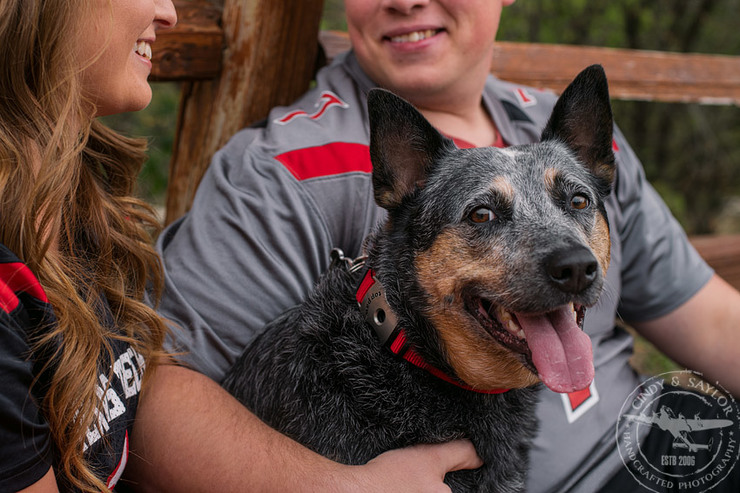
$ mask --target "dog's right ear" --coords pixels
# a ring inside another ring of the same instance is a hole
[[[373,181],[375,201],[382,207],[389,210],[398,206],[405,197],[424,185],[428,173],[437,159],[445,150],[454,145],[451,140],[444,137],[427,121],[421,113],[408,102],[388,91],[381,89],[372,89],[368,94],[368,106],[370,126],[370,154],[373,166]]]
[[[557,139],[569,146],[600,182],[601,191],[604,196],[609,193],[616,169],[615,158],[612,147],[613,137],[613,120],[606,76],[602,67],[598,65],[592,65],[581,72],[562,93],[555,106],[540,140]]]

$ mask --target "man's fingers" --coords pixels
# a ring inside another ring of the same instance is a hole
[[[456,440],[447,443],[431,445],[419,445],[418,447],[424,448],[426,453],[439,463],[442,469],[446,472],[464,469],[475,469],[482,466],[483,464],[471,442],[468,440]]]
[[[439,444],[422,444],[388,451],[378,456],[354,471],[355,475],[353,481],[355,488],[351,491],[392,491],[408,493],[449,493],[451,488],[443,482],[447,472],[465,469],[475,469],[483,465],[470,440],[456,440],[451,442]]]

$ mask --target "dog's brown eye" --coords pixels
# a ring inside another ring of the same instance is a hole
[[[470,220],[475,223],[483,223],[491,221],[495,219],[495,214],[489,208],[481,207],[474,210],[469,216]]]
[[[571,197],[571,207],[574,209],[581,210],[586,208],[589,204],[589,199],[583,195],[578,194]]]

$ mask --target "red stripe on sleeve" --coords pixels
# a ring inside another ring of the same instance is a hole
[[[335,175],[352,172],[359,172],[372,173],[372,167],[368,146],[363,144],[340,142],[336,142],[325,145],[294,150],[276,156],[275,159],[279,161],[299,180]]]
[[[26,293],[43,302],[48,302],[46,294],[36,278],[26,265],[18,262],[11,263],[0,263],[0,307],[7,312],[12,311],[19,304],[16,293]]]
[[[12,312],[19,305],[19,301],[15,294],[4,282],[0,281],[0,309],[8,313]]]

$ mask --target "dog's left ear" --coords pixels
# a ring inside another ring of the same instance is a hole
[[[601,65],[592,65],[582,71],[566,89],[558,99],[540,140],[559,140],[565,143],[599,180],[604,195],[608,194],[615,174],[615,159],[612,146],[613,138],[613,120],[606,76]]]
[[[440,134],[424,117],[421,113],[408,102],[388,91],[381,89],[372,89],[368,94],[368,105],[370,128],[370,154],[373,166],[373,181],[375,200],[382,207],[389,210],[400,205],[404,197],[410,194],[423,185],[429,172],[437,158],[443,154],[445,150],[454,145],[451,141]]]

